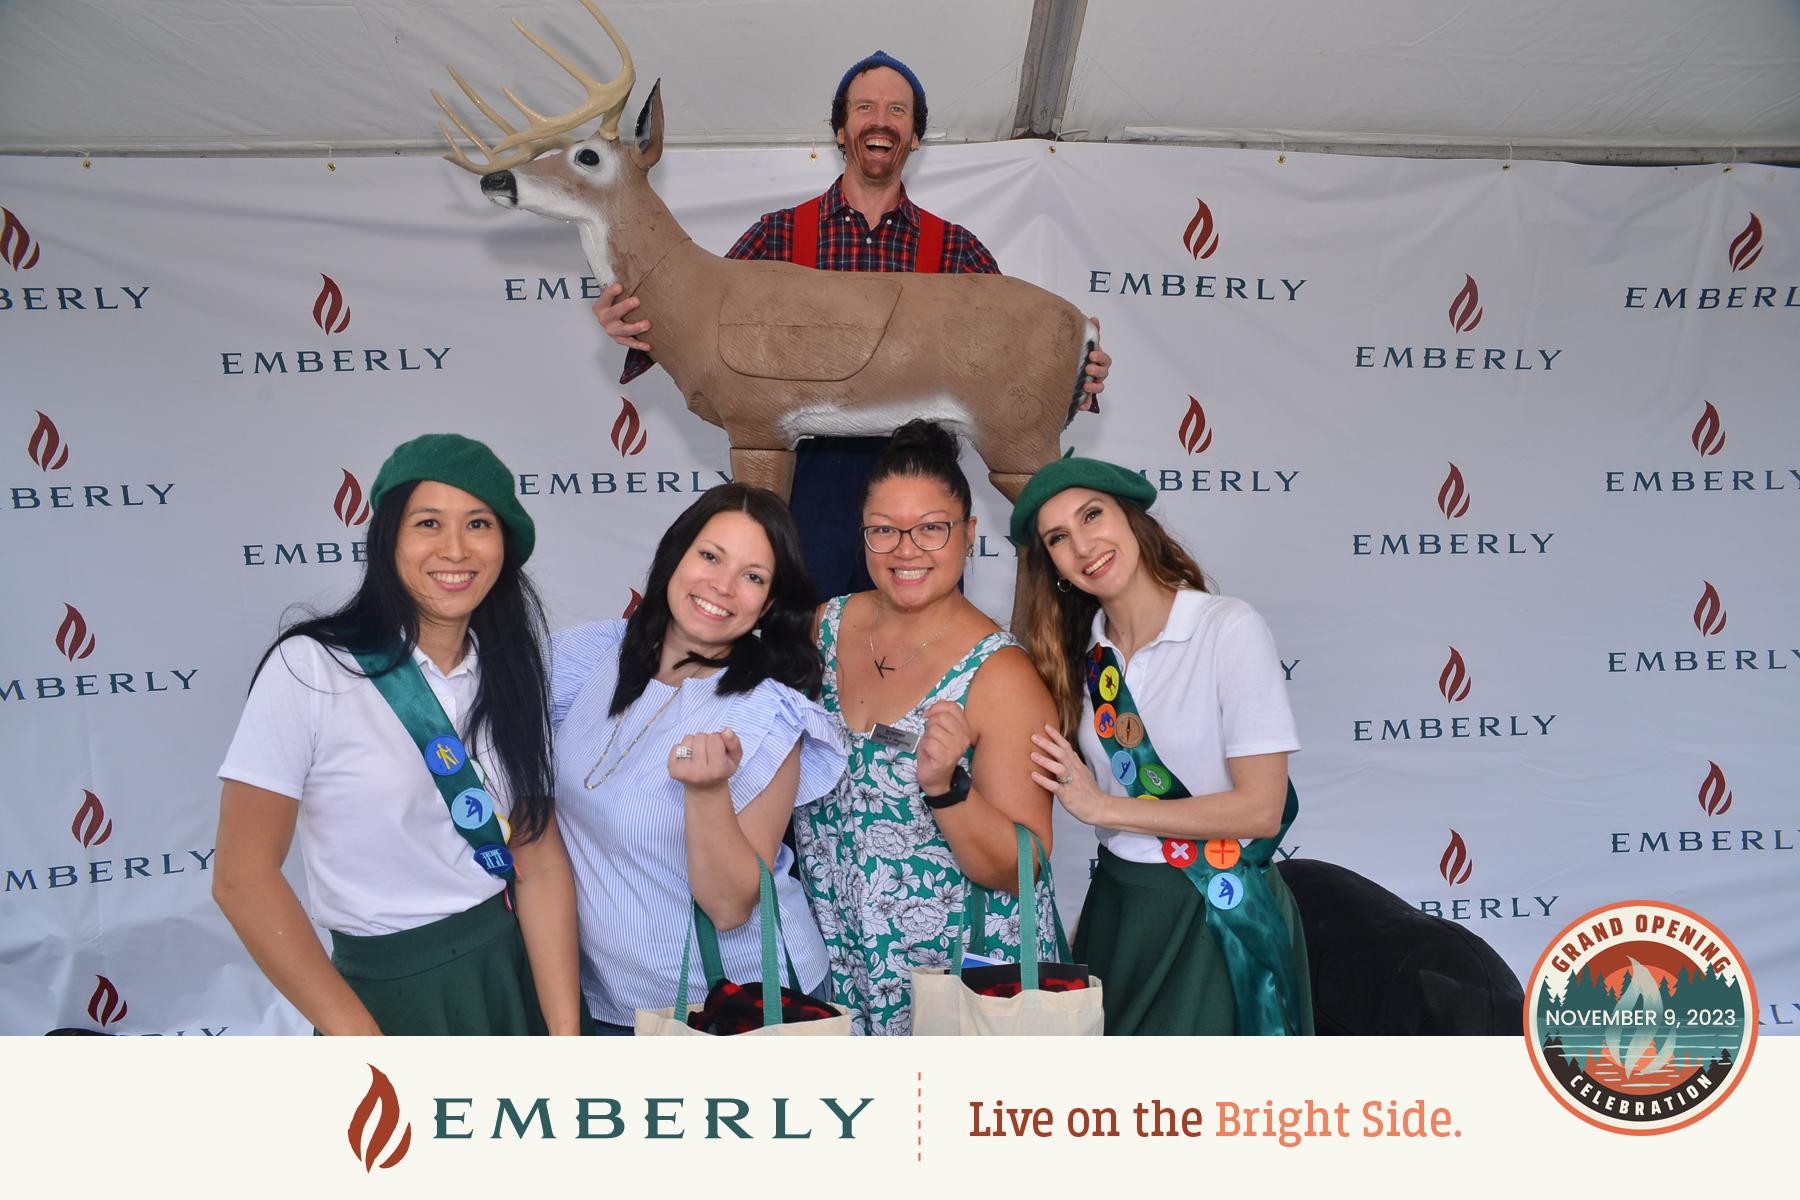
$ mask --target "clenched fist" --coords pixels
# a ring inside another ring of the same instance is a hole
[[[738,767],[742,757],[742,746],[736,734],[730,728],[714,733],[699,733],[687,735],[672,750],[667,764],[670,778],[686,786],[706,787],[721,784],[729,780]]]
[[[934,704],[924,712],[927,724],[916,750],[916,776],[923,795],[939,795],[949,790],[952,773],[973,741],[972,732],[962,705],[945,699]]]

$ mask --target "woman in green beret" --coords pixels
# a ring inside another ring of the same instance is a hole
[[[1107,1034],[1293,1034],[1313,1031],[1304,937],[1290,892],[1269,863],[1298,806],[1287,776],[1287,755],[1299,749],[1275,644],[1266,623],[1247,603],[1210,593],[1198,564],[1147,511],[1157,493],[1140,475],[1099,460],[1069,457],[1040,469],[1015,503],[1010,532],[1022,555],[1023,621],[1017,632],[1050,690],[1059,718],[1034,738],[1033,779],[1099,835],[1099,861],[1077,931],[1074,952],[1103,981]]]
[[[516,498],[512,474],[485,445],[457,434],[432,434],[404,443],[384,463],[372,489],[367,563],[359,589],[342,608],[288,627],[262,657],[225,764],[213,895],[266,976],[322,1034],[576,1034],[580,1017],[573,880],[555,820],[541,605],[522,567],[534,548],[535,528]],[[297,827],[309,885],[310,917],[281,872]],[[315,923],[331,933],[329,957],[315,934]]]

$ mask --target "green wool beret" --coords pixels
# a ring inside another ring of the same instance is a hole
[[[1040,468],[1031,478],[1015,502],[1011,519],[1010,536],[1014,544],[1021,547],[1029,540],[1036,539],[1036,515],[1044,503],[1057,494],[1071,487],[1084,487],[1130,501],[1147,511],[1157,495],[1156,488],[1140,474],[1098,459],[1067,456]]]
[[[514,475],[486,444],[455,433],[436,433],[419,436],[397,447],[380,468],[371,491],[371,503],[378,509],[386,496],[401,484],[430,480],[454,486],[486,502],[509,532],[518,563],[522,564],[530,557],[535,545],[535,523],[517,499]]]

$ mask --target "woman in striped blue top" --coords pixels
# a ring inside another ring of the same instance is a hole
[[[791,513],[773,492],[730,483],[708,491],[676,520],[657,546],[641,604],[627,621],[602,622],[565,631],[552,640],[551,689],[559,813],[577,884],[582,988],[589,1011],[607,1032],[629,1032],[636,1010],[670,1005],[685,944],[692,942],[691,899],[717,925],[726,977],[745,983],[761,977],[758,857],[774,871],[783,937],[803,988],[816,992],[826,976],[824,949],[781,837],[796,808],[831,790],[845,769],[845,751],[817,701],[822,669],[810,635],[816,595],[805,569]],[[701,1002],[707,987],[697,971],[690,973],[689,1003]]]

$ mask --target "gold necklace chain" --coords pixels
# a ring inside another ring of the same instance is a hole
[[[681,683],[676,683],[670,697],[658,708],[645,725],[626,746],[617,759],[597,780],[594,775],[605,761],[617,739],[626,713],[622,713],[615,720],[612,733],[584,779],[584,787],[588,790],[595,790],[622,765],[636,746],[680,695]]]
[[[898,666],[886,665],[885,656],[878,656],[875,648],[873,633],[885,608],[877,602],[877,617],[872,621],[868,634],[868,644],[872,662],[878,672],[878,681],[884,680],[887,674],[903,670],[918,658],[924,650],[940,639],[947,633],[953,618],[946,621],[939,631],[920,645]]]

